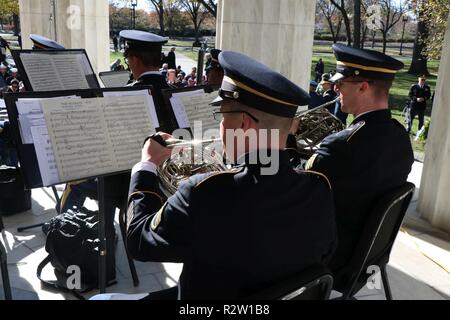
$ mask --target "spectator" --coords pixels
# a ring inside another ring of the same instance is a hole
[[[323,74],[322,76],[322,80],[320,84],[322,93],[322,103],[324,104],[332,101],[336,99],[337,95],[337,94],[334,90],[334,85],[330,80],[331,77],[330,74]],[[330,111],[330,113],[334,114],[335,110],[335,104],[332,104],[325,107]]]
[[[163,51],[161,54],[161,68],[163,68],[164,64],[168,63],[167,62],[167,58],[165,54],[164,53]]]
[[[321,58],[320,58],[315,67],[315,74],[316,76],[315,81],[318,82],[321,80],[322,76],[324,73],[324,64]]]
[[[186,75],[187,74],[183,71],[181,66],[178,66],[176,70],[177,77],[179,74],[183,74],[183,79]]]
[[[6,79],[6,83],[7,85],[11,85],[11,82],[15,79],[17,79],[20,83],[22,80],[19,74],[18,75],[18,70],[16,68],[12,68],[14,69],[11,69],[11,75]]]
[[[116,34],[115,36],[114,34],[113,39],[114,51],[117,52],[118,52],[118,43],[119,45],[118,41],[119,42]]]
[[[4,64],[0,64],[0,75],[6,83],[7,77],[8,79],[10,75],[8,73],[8,66],[7,68]]]
[[[7,92],[10,93],[18,93],[20,89],[20,81],[16,79],[13,79],[11,82],[10,86],[8,88]]]
[[[190,74],[186,76],[184,80],[187,86],[192,87],[190,86],[195,86],[197,82],[197,68],[195,67],[193,67]]]
[[[160,70],[160,71],[164,78],[167,78],[168,68],[169,70],[168,65],[167,63],[164,63],[161,69]]]
[[[176,69],[176,59],[175,50],[176,50],[173,46],[168,54],[167,58],[168,68],[171,69]]]
[[[408,126],[408,133],[410,133],[416,115],[418,115],[419,121],[419,125],[418,129],[420,130],[424,125],[424,121],[425,111],[427,106],[427,102],[431,97],[431,91],[430,87],[426,83],[426,77],[421,75],[418,79],[418,84],[412,85],[410,89],[409,96],[411,100],[411,110],[410,123]]]
[[[177,87],[177,79],[176,70],[174,69],[169,69],[167,73],[167,84],[172,87]]]
[[[309,110],[319,107],[323,103],[323,99],[322,96],[317,93],[317,89],[318,85],[317,82],[313,81],[310,82],[309,93],[311,98],[310,103],[308,107]]]

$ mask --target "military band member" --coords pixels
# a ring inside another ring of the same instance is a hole
[[[337,43],[333,48],[337,61],[337,72],[330,81],[335,83],[337,92],[340,96],[342,111],[352,114],[355,118],[350,127],[342,132],[329,136],[323,140],[319,148],[308,162],[306,169],[323,173],[330,179],[334,192],[338,233],[338,248],[330,265],[335,272],[345,265],[353,252],[370,209],[378,199],[390,190],[405,183],[410,172],[414,159],[410,140],[403,126],[397,121],[392,119],[388,104],[389,92],[397,71],[403,68],[403,63],[379,52],[352,48]]]
[[[170,89],[166,80],[159,71],[159,67],[162,48],[162,45],[166,43],[168,39],[146,32],[131,30],[124,30],[120,32],[120,38],[126,42],[124,56],[127,62],[136,81],[131,85],[134,87],[152,85],[153,89],[152,93],[159,118],[163,124],[163,119],[167,119],[161,89]],[[74,207],[81,207],[85,201],[86,197],[97,199],[97,180],[89,180],[81,182],[69,184],[65,191],[61,201],[62,205],[61,212],[63,212]],[[111,213],[106,216],[114,215],[115,208],[114,207],[121,203],[125,203],[127,195],[130,178],[130,174],[122,174],[106,178],[106,194],[108,198],[113,199],[114,206],[110,208]]]
[[[63,50],[66,48],[65,47],[53,40],[40,35],[34,34],[30,34],[30,38],[33,44],[32,50]]]
[[[410,104],[410,122],[408,125],[408,133],[410,132],[416,115],[418,115],[419,120],[419,124],[418,128],[419,130],[423,127],[424,123],[425,112],[427,105],[427,101],[431,99],[431,91],[430,87],[426,83],[426,76],[420,76],[417,84],[412,85],[409,92]]]
[[[185,263],[179,285],[178,297],[182,299],[237,299],[245,297],[257,290],[293,275],[312,265],[326,263],[334,250],[336,240],[333,201],[330,187],[325,175],[293,169],[284,148],[290,125],[299,105],[308,105],[309,95],[284,77],[243,54],[232,52],[223,52],[218,58],[225,72],[219,98],[212,103],[220,108],[213,112],[219,121],[222,139],[228,158],[240,163],[230,172],[196,175],[187,180],[172,197],[165,202],[158,184],[157,168],[170,156],[171,152],[152,139],[147,142],[142,152],[142,161],[133,170],[129,198],[127,247],[135,259],[142,261],[173,262]],[[237,138],[247,136],[256,132],[258,136],[258,144],[238,143],[235,148],[231,147]],[[273,141],[257,132],[264,129],[279,130],[279,139]],[[259,159],[260,152],[271,154],[271,163],[264,163]],[[273,163],[278,168],[273,175],[266,175],[263,170]],[[162,139],[168,139],[169,135],[161,134]],[[225,135],[226,130],[230,130],[232,135]]]
[[[134,79],[137,80],[131,85],[134,87],[152,85],[154,90],[152,92],[159,119],[163,121],[168,118],[165,112],[165,104],[161,90],[170,88],[167,83],[166,78],[160,71],[160,65],[162,46],[167,43],[168,39],[151,33],[134,30],[124,30],[120,32],[120,36],[126,43],[124,56],[129,66]]]

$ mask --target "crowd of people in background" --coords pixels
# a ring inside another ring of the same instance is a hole
[[[11,68],[2,63],[1,61],[0,66],[0,97],[2,97],[4,92],[10,92],[15,93],[20,92],[24,92],[25,88],[22,80],[16,68]]]

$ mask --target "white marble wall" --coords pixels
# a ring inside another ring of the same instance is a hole
[[[276,70],[306,90],[309,88],[315,18],[315,0],[219,0],[216,46],[220,49],[238,51],[248,55]]]
[[[426,154],[419,197],[418,209],[422,216],[429,221],[433,225],[450,233],[450,123],[450,92],[448,89],[450,81],[450,16],[449,16],[442,56],[440,63],[439,73],[428,140],[426,148]]]
[[[109,40],[109,11],[108,0],[55,0],[56,7],[56,23],[50,19],[52,11],[49,0],[19,0],[23,44],[24,48],[31,48],[32,44],[29,38],[29,34],[39,34],[55,40],[69,49],[85,48],[96,72],[105,71],[109,70],[110,59]]]

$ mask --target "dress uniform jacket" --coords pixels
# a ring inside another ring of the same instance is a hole
[[[424,84],[423,89],[420,85],[416,84],[412,85],[410,89],[409,96],[411,100],[411,106],[420,110],[425,110],[427,105],[427,101],[431,98],[431,90],[429,86]],[[423,98],[426,99],[422,102],[419,102],[418,103],[417,98]]]
[[[170,89],[165,78],[162,74],[152,73],[148,73],[141,76],[137,81],[133,83],[132,87],[142,86],[146,86],[151,85],[154,89],[152,93],[157,112],[158,118],[162,127],[161,129],[170,133],[174,129],[170,127],[170,123],[168,114],[166,106],[161,90],[166,89]]]
[[[328,261],[336,245],[336,233],[332,193],[326,178],[320,174],[295,171],[290,164],[288,153],[280,152],[280,169],[275,176],[260,175],[261,165],[242,165],[233,172],[193,176],[179,188],[178,192],[164,204],[164,198],[158,186],[157,176],[151,172],[141,171],[133,175],[130,188],[127,243],[128,249],[134,258],[141,261],[185,263],[179,285],[181,299],[225,299],[242,298],[253,291],[275,283],[312,265]]]
[[[323,173],[330,179],[333,188],[336,207],[336,213],[338,232],[338,248],[332,260],[331,267],[335,271],[347,262],[353,252],[370,209],[379,198],[392,189],[405,183],[410,172],[414,161],[414,157],[410,141],[404,127],[392,118],[389,110],[381,110],[364,114],[355,119],[349,128],[339,133],[330,136],[324,139],[320,147],[307,164],[306,168]]]

